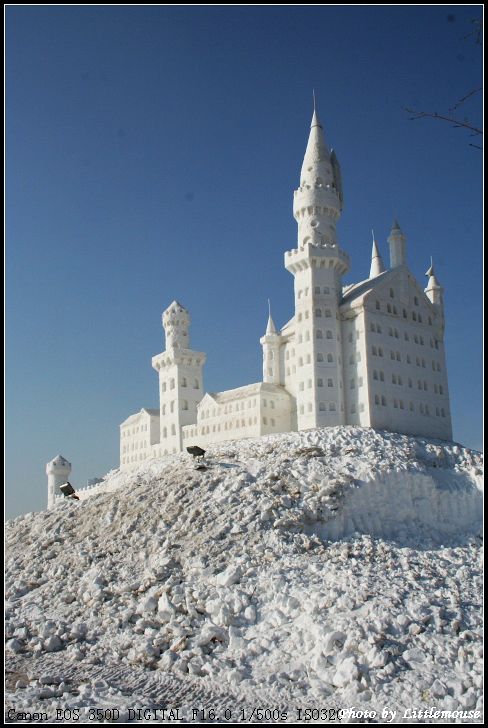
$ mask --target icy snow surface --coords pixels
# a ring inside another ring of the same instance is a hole
[[[191,709],[213,709],[219,722],[272,722],[279,710],[287,722],[297,721],[297,708],[336,709],[377,712],[373,719],[358,719],[354,713],[343,714],[341,722],[386,722],[382,710],[398,711],[393,722],[417,722],[403,715],[405,710],[457,711],[453,717],[426,718],[418,722],[481,722],[481,455],[458,445],[345,426],[219,444],[208,449],[205,469],[198,469],[187,453],[148,462],[125,472],[113,471],[104,479],[109,491],[78,502],[61,500],[53,510],[19,517],[7,524],[7,710],[48,713],[48,722],[55,722],[55,708],[79,708],[83,719],[89,707],[119,708],[121,721],[132,721],[131,708],[179,708],[179,721],[192,721]],[[276,712],[250,715],[256,707]]]

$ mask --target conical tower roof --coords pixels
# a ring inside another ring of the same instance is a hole
[[[372,255],[371,262],[370,273],[369,277],[372,278],[384,272],[385,270],[384,264],[376,242],[374,235],[374,231],[372,231],[373,238],[372,245]]]

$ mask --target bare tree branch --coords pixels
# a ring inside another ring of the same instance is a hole
[[[450,113],[460,106],[462,103],[475,94],[481,92],[483,87],[481,86],[471,91],[463,97],[451,108],[449,110]]]
[[[482,91],[483,87],[481,86],[472,89],[456,102],[444,115],[437,112],[419,111],[404,107],[404,111],[411,115],[408,120],[415,120],[423,118],[431,118],[444,121],[449,123],[455,128],[462,128],[472,132],[470,136],[483,136],[483,129],[477,126],[466,117],[462,119],[457,118],[454,112],[469,99]],[[481,46],[483,43],[483,18],[474,18],[470,21],[474,28],[466,35],[462,39],[474,38],[474,43]],[[471,143],[468,145],[478,149],[482,149],[482,147]],[[452,15],[447,18],[452,22],[456,18]]]
[[[428,112],[418,111],[407,108],[403,109],[408,113],[413,115],[409,120],[416,120],[422,118],[432,118],[446,121],[452,123],[454,127],[465,128],[470,130],[476,135],[483,135],[483,130],[475,126],[468,120],[460,120],[450,116],[445,116],[435,112]]]

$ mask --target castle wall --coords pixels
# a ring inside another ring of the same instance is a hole
[[[341,324],[343,347],[343,374],[345,423],[350,425],[369,426],[371,420],[368,389],[368,363],[367,340],[365,333],[365,310],[361,307],[349,311],[346,316],[342,316]]]
[[[371,427],[443,439],[451,439],[452,435],[447,378],[442,331],[439,325],[439,315],[430,304],[424,293],[409,284],[406,295],[399,295],[399,289],[392,284],[384,291],[371,292],[371,301],[365,313],[368,344],[368,385],[370,393]]]
[[[206,395],[198,407],[198,423],[181,428],[183,448],[192,445],[206,446],[212,443],[287,431],[291,430],[291,398],[283,388],[274,385],[256,384],[212,395]]]
[[[130,466],[146,459],[151,456],[153,450],[153,446],[159,442],[159,412],[156,410],[149,410],[143,409],[139,412],[129,417],[120,427],[120,462],[121,468]]]

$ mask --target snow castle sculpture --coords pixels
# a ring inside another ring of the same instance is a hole
[[[167,348],[151,360],[159,378],[159,409],[142,409],[120,425],[120,465],[123,469],[146,459],[178,452],[188,446],[294,430],[342,425],[355,425],[447,440],[452,438],[450,408],[444,346],[444,315],[443,290],[435,275],[432,262],[426,274],[429,282],[423,291],[407,265],[406,237],[395,220],[388,238],[391,265],[387,270],[374,235],[369,276],[354,284],[344,285],[342,279],[350,267],[350,259],[337,240],[336,225],[343,211],[343,189],[339,162],[334,151],[330,152],[315,108],[298,186],[293,198],[293,214],[298,226],[297,246],[284,254],[285,267],[294,277],[295,315],[279,331],[269,315],[266,331],[260,341],[263,352],[263,381],[223,392],[204,394],[203,379],[204,353],[191,350],[189,335],[190,314],[175,300],[162,315]]]

